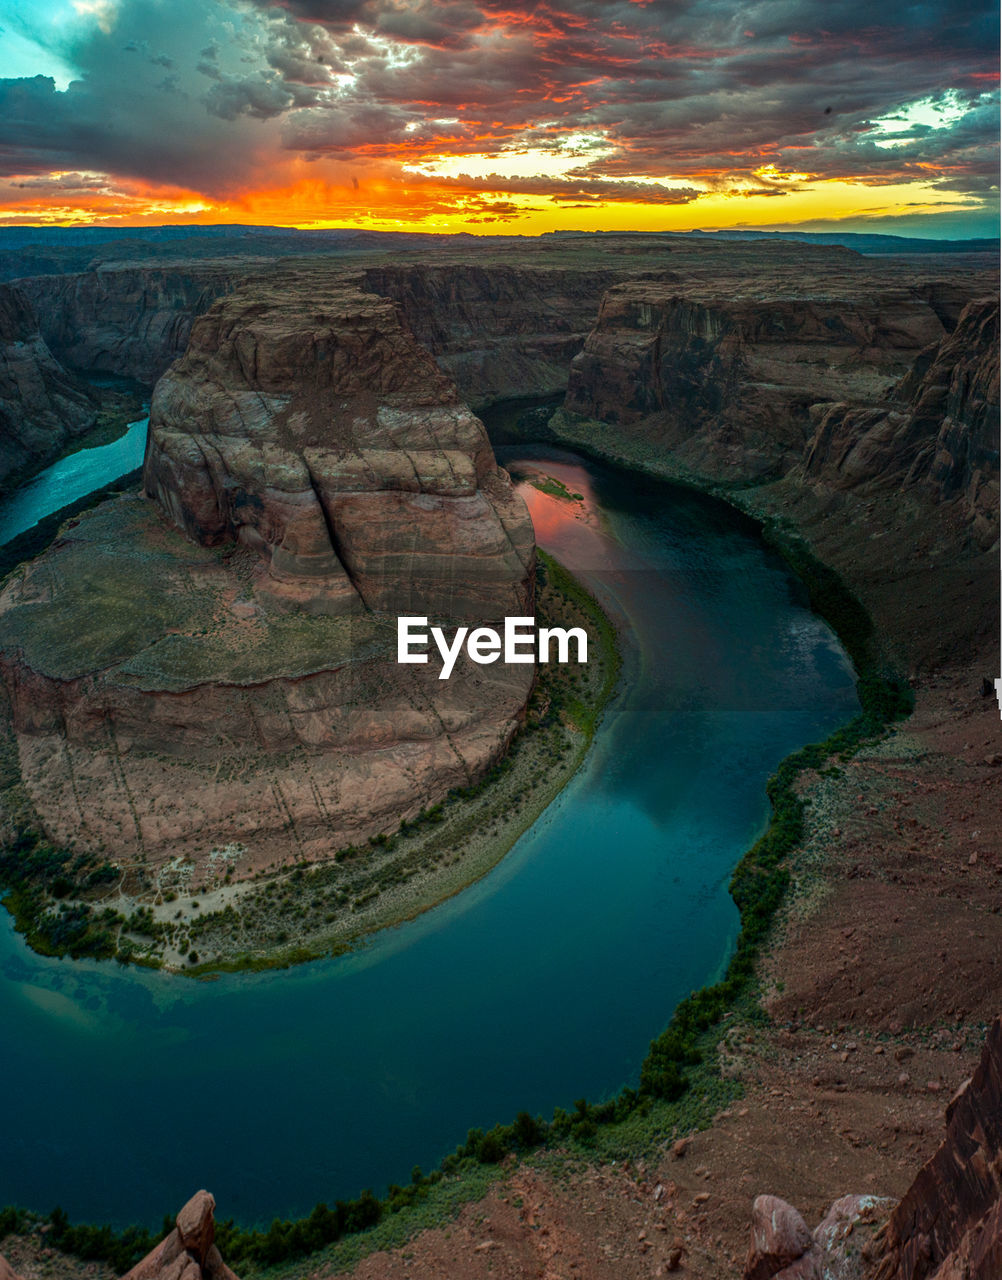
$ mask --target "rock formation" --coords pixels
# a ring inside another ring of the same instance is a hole
[[[673,454],[681,464],[713,479],[747,481],[781,473],[800,459],[810,427],[809,407],[819,401],[875,399],[902,376],[917,353],[943,336],[943,325],[931,305],[907,287],[854,277],[803,274],[798,282],[766,269],[735,277],[726,275],[712,284],[675,269],[615,285],[604,296],[595,327],[572,365],[565,407],[569,414],[611,423]]]
[[[975,543],[987,549],[997,536],[999,496],[999,370],[998,366],[999,304],[993,296],[966,304],[955,330],[921,351],[907,374],[881,404],[857,408],[843,403],[814,405],[812,415],[817,425],[805,457],[805,471],[838,488],[847,488],[876,478],[887,484],[928,487],[939,502],[961,498]]]
[[[86,386],[58,363],[40,334],[37,320],[25,293],[13,285],[0,285],[0,493],[8,479],[25,470],[42,467],[65,448],[67,441],[93,427],[98,405]]]
[[[8,584],[0,599],[0,663],[11,703],[22,777],[48,838],[67,847],[112,858],[136,884],[151,886],[168,860],[187,860],[196,886],[225,849],[239,846],[236,878],[277,862],[321,859],[384,830],[477,778],[500,755],[520,722],[533,680],[532,665],[480,667],[464,658],[449,681],[439,681],[436,665],[399,666],[394,659],[397,611],[487,622],[532,611],[535,542],[527,511],[496,464],[481,425],[403,325],[393,302],[360,293],[336,274],[320,268],[287,275],[273,294],[259,282],[223,299],[195,324],[187,354],[156,387],[145,471],[151,503],[132,496],[106,504],[66,529],[59,542]]]
[[[533,541],[524,505],[496,465],[480,421],[459,401],[454,388],[405,328],[393,303],[357,291],[351,284],[320,272],[297,283],[287,279],[262,308],[261,288],[228,298],[195,324],[186,355],[159,383],[154,397],[145,469],[146,487],[190,538],[209,546],[235,538],[268,559],[271,592],[332,614],[367,608],[488,619],[525,611],[530,601]]]
[[[607,264],[592,270],[490,264],[479,266],[460,261],[453,263],[370,267],[363,273],[363,288],[398,301],[414,334],[456,384],[467,401],[478,407],[502,398],[548,395],[566,389],[570,365],[593,325],[603,291],[625,274]]]
[[[932,1158],[924,1166],[878,1236],[872,1251],[878,1261],[871,1280],[993,1280],[1002,1275],[1002,1016],[992,1024],[975,1075],[963,1085],[946,1109],[946,1137]]]
[[[765,1194],[756,1198],[752,1210],[751,1240],[743,1280],[862,1280],[864,1250],[891,1201],[873,1196],[846,1195],[834,1202],[823,1219],[812,1233],[797,1210],[784,1201]]]
[[[812,1234],[796,1209],[778,1198],[762,1194],[753,1203],[750,1245],[743,1280],[995,1280],[1002,1275],[1002,1017],[990,1028],[976,1074],[960,1088],[946,1110],[946,1137],[899,1203],[871,1196],[847,1195],[836,1201]]]
[[[182,1208],[177,1215],[175,1229],[149,1254],[126,1274],[123,1280],[236,1280],[234,1273],[227,1267],[214,1243],[215,1229],[214,1217],[215,1201],[211,1194],[203,1190],[196,1193]]]

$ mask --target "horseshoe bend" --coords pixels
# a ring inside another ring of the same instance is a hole
[[[4,900],[31,946],[44,955],[117,958],[196,976],[296,962],[349,946],[456,893],[497,863],[525,830],[567,832],[565,875],[522,899],[497,934],[546,917],[506,953],[505,1017],[535,1003],[543,962],[516,978],[519,950],[598,956],[636,881],[658,909],[615,937],[610,955],[643,938],[659,943],[711,903],[718,932],[675,989],[652,960],[633,960],[604,987],[569,984],[611,1009],[651,992],[639,1051],[602,1097],[556,1112],[552,1125],[515,1109],[474,1130],[435,1175],[314,1215],[315,1235],[223,1229],[221,1253],[244,1274],[418,1208],[466,1176],[480,1201],[417,1237],[415,1274],[485,1275],[502,1248],[514,1275],[536,1274],[544,1220],[575,1263],[569,1272],[605,1280],[663,1269],[738,1276],[751,1218],[750,1277],[831,1264],[837,1239],[866,1243],[882,1277],[916,1255],[976,1256],[997,1217],[997,262],[994,254],[865,255],[840,246],[600,236],[472,248],[96,264],[0,286],[15,377],[0,382],[0,400],[23,405],[23,442],[3,456],[43,465],[68,445],[38,427],[63,402],[67,437],[97,412],[80,367],[153,385],[142,478],[58,521],[50,542],[16,563],[0,589]],[[441,664],[397,661],[400,618],[421,618],[441,636],[503,634],[508,618],[588,633],[588,664],[475,661],[465,644],[440,680]],[[682,1043],[677,1027],[643,1048],[678,1001],[738,956],[756,989]],[[757,886],[772,885],[766,861],[730,873],[758,833],[780,830],[792,890],[751,959],[738,929],[755,922]],[[231,1275],[214,1250],[211,1199],[202,1192],[140,1268],[197,1264],[205,1274]],[[95,1009],[57,989],[76,968],[30,970],[23,948],[11,959],[18,999],[68,1025]],[[24,1221],[25,1272],[47,1239],[76,1239],[55,1219]],[[600,803],[628,795],[644,822],[602,829]],[[767,830],[765,784],[782,757],[818,737],[829,740],[767,784],[775,815]],[[411,1259],[398,1249],[361,1264],[360,1275],[401,1275]],[[579,898],[590,836],[601,844],[599,890]],[[942,1090],[975,1082],[949,1114],[940,1155]],[[433,1023],[427,1006],[385,1003],[403,1022]],[[580,581],[541,549],[555,545],[580,556]],[[570,820],[586,781],[595,832]],[[493,1084],[484,1061],[453,1082]],[[606,1150],[623,1108],[632,1135]],[[638,831],[656,850],[643,882]],[[718,849],[710,820],[734,820]]]

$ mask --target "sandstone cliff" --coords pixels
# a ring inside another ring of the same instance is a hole
[[[863,279],[847,282],[834,294],[830,280],[809,281],[797,291],[763,273],[709,284],[674,271],[618,284],[604,296],[595,327],[572,365],[565,407],[569,413],[614,424],[672,453],[684,465],[710,478],[745,482],[781,473],[801,457],[810,428],[809,406],[839,397],[855,402],[876,398],[896,382],[919,351],[943,336],[943,327],[932,306],[908,289],[889,285],[866,288]]]
[[[40,333],[37,320],[24,291],[10,285],[0,285],[0,494],[6,481],[20,472],[44,466],[64,449],[68,441],[94,426],[98,404],[85,385],[59,365]]]
[[[1002,1017],[990,1028],[978,1069],[948,1106],[946,1134],[937,1152],[925,1165],[883,1229],[872,1250],[878,1261],[871,1280],[992,1280],[1002,1274]]]
[[[144,474],[153,502],[125,496],[83,517],[45,554],[10,581],[0,599],[0,662],[10,699],[24,784],[48,839],[85,853],[101,851],[122,867],[132,888],[151,888],[168,861],[187,860],[194,885],[234,846],[237,879],[273,863],[321,859],[384,830],[477,778],[502,752],[520,722],[533,680],[533,665],[479,667],[464,658],[449,681],[439,681],[437,665],[397,666],[394,616],[398,611],[487,621],[532,610],[535,553],[531,522],[506,473],[497,467],[482,427],[403,324],[393,302],[364,294],[326,270],[306,268],[271,295],[260,285],[225,298],[195,324],[187,354],[156,387]]]
[[[398,301],[415,336],[456,383],[464,399],[478,407],[500,399],[547,395],[566,389],[571,359],[579,352],[593,323],[603,291],[625,273],[607,264],[592,270],[501,265],[496,263],[480,266],[461,261],[441,264],[373,267],[363,272],[363,288]]]
[[[159,383],[153,400],[145,473],[147,489],[189,536],[210,546],[235,537],[268,559],[273,592],[334,614],[370,607],[489,619],[523,611],[530,600],[533,539],[524,506],[496,464],[482,425],[460,401],[453,386],[408,332],[393,303],[361,293],[346,281],[307,269],[262,299],[263,285],[228,299],[195,324],[187,354]]]
[[[902,487],[923,486],[941,503],[961,499],[973,541],[988,549],[998,536],[999,476],[999,303],[994,297],[967,303],[953,332],[921,351],[909,372],[880,404],[857,408],[843,403],[816,405],[812,415],[817,425],[805,457],[805,472],[837,488],[849,488],[873,479]]]
[[[185,349],[193,320],[246,275],[251,264],[234,260],[162,266],[105,264],[87,272],[30,277],[18,281],[18,286],[34,306],[44,340],[61,361],[75,368],[115,374],[151,385]]]

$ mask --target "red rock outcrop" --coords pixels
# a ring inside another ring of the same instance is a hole
[[[0,1280],[21,1280],[21,1278],[13,1269],[4,1257],[0,1254]]]
[[[54,358],[39,331],[38,321],[24,292],[13,285],[0,285],[0,493],[8,477],[29,468],[36,469],[57,456],[74,436],[81,434],[96,423],[97,403],[85,385],[70,373]]]
[[[956,1094],[946,1110],[946,1137],[898,1204],[872,1196],[847,1195],[836,1201],[811,1235],[794,1207],[772,1196],[758,1196],[753,1204],[750,1246],[743,1280],[900,1280],[997,1280],[1002,1274],[1002,1016],[989,1031],[977,1070]],[[890,1216],[876,1232],[867,1230],[883,1220],[890,1207]]]
[[[268,558],[272,593],[332,614],[367,608],[489,619],[524,612],[530,603],[534,540],[524,505],[495,461],[483,427],[402,322],[397,307],[323,271],[306,272],[262,298],[263,285],[224,300],[196,322],[185,357],[159,382],[153,399],[145,471],[146,488],[190,537],[210,546],[234,537]]]
[[[873,1236],[873,1230],[892,1202],[875,1196],[846,1195],[834,1202],[812,1234],[795,1207],[776,1197],[762,1194],[753,1201],[751,1239],[743,1275],[745,1280],[862,1280],[865,1247]]]
[[[872,1250],[878,1260],[871,1280],[995,1280],[1002,1275],[1002,1018],[997,1019],[990,1029],[978,1068],[950,1103],[946,1113],[946,1135],[939,1149],[921,1170],[883,1229]]]
[[[614,424],[652,444],[670,449],[680,462],[711,478],[746,482],[784,471],[801,458],[810,429],[809,406],[841,396],[854,402],[877,397],[903,375],[917,352],[943,337],[943,325],[931,306],[908,287],[847,276],[804,274],[799,283],[763,270],[710,283],[675,270],[615,285],[604,296],[596,325],[572,366],[565,407],[569,413]]]
[[[126,1274],[123,1280],[236,1280],[234,1273],[227,1267],[214,1243],[215,1229],[214,1217],[215,1201],[211,1194],[203,1190],[198,1192],[185,1204],[176,1217],[176,1226],[155,1249]]]
[[[751,1241],[745,1267],[745,1280],[768,1280],[778,1272],[804,1255],[811,1247],[813,1242],[811,1233],[799,1212],[786,1202],[774,1196],[762,1195],[755,1199],[752,1210]]]

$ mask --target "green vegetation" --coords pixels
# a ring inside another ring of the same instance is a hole
[[[531,481],[532,486],[542,493],[567,501],[583,501],[583,495],[569,490],[557,477],[548,476],[534,477]]]
[[[327,863],[281,871],[246,889],[237,902],[184,922],[185,948],[197,938],[201,963],[184,968],[188,976],[204,976],[213,972],[283,967],[348,949],[354,939],[413,916],[469,885],[495,865],[576,772],[590,745],[605,706],[614,691],[620,667],[616,630],[589,592],[552,558],[540,552],[537,570],[537,611],[541,624],[584,625],[592,638],[591,659],[585,668],[553,663],[540,667],[524,722],[505,755],[481,776],[400,825],[395,832],[375,834],[365,845],[340,848]]]
[[[221,1223],[216,1239],[227,1262],[244,1273],[293,1261],[357,1234],[352,1260],[375,1248],[399,1244],[428,1223],[429,1206],[440,1216],[487,1188],[483,1177],[511,1155],[524,1157],[543,1148],[585,1155],[624,1149],[639,1126],[643,1140],[705,1123],[736,1091],[713,1069],[713,1048],[738,1008],[752,1021],[761,1016],[754,1002],[755,965],[790,881],[785,859],[804,838],[805,806],[795,787],[802,772],[817,769],[833,756],[844,760],[911,710],[912,697],[904,681],[880,671],[873,653],[873,629],[868,616],[837,576],[796,546],[782,548],[804,577],[814,605],[843,637],[857,667],[861,714],[821,743],[812,744],[784,759],[766,786],[773,813],[767,829],[737,865],[730,886],[742,920],[736,947],[722,979],[693,993],[680,1003],[667,1027],[653,1041],[641,1068],[639,1088],[624,1088],[616,1098],[596,1103],[579,1098],[570,1111],[557,1106],[551,1121],[521,1113],[510,1124],[470,1130],[465,1141],[429,1176],[415,1169],[407,1186],[391,1186],[383,1201],[366,1192],[354,1201],[318,1205],[308,1217],[291,1222],[274,1221],[267,1231],[241,1229],[231,1222]],[[108,1235],[108,1228],[76,1228],[85,1242],[100,1240],[110,1251],[134,1242],[134,1261],[142,1255],[141,1233]],[[556,562],[546,561],[543,573],[567,591],[583,590]],[[565,693],[566,700],[552,711],[575,713],[572,695]],[[439,1188],[452,1189],[448,1197],[439,1197]],[[341,1253],[339,1264],[346,1265],[349,1255]]]

